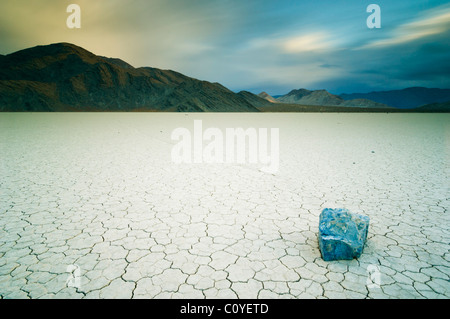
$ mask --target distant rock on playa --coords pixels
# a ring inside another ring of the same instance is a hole
[[[319,228],[319,246],[322,256],[325,261],[340,260],[350,260],[361,256],[367,237],[369,224],[370,220],[369,217],[353,213],[346,209],[333,209],[325,208],[320,215]]]

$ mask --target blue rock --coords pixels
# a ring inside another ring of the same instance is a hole
[[[335,209],[325,208],[320,215],[319,228],[319,246],[322,256],[325,261],[340,260],[350,260],[354,258],[359,258],[362,253],[367,237],[369,224],[370,220],[369,217],[353,213],[346,209]]]

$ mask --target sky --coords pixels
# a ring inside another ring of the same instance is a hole
[[[7,54],[30,47],[60,42],[74,43],[98,55],[120,58],[136,67],[148,66],[174,70],[198,79],[220,83],[234,91],[246,90],[257,94],[264,91],[272,95],[286,94],[293,89],[325,89],[334,94],[349,93],[361,93],[382,90],[400,89],[415,86],[450,88],[450,1],[432,0],[232,0],[1,0],[0,5],[0,54]],[[65,11],[70,4],[78,4],[81,9],[81,29],[68,29],[66,22],[70,14]],[[369,29],[366,22],[371,13],[366,10],[370,4],[377,4],[381,10],[381,28]]]

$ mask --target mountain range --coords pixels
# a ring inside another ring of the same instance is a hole
[[[68,43],[57,43],[52,45],[37,46],[6,55],[0,55],[0,110],[5,112],[28,111],[152,111],[179,112],[285,112],[392,112],[403,111],[392,107],[415,107],[430,104],[414,110],[421,112],[432,112],[449,111],[450,90],[411,88],[399,91],[374,92],[366,94],[352,94],[334,95],[324,90],[311,91],[306,89],[293,90],[286,95],[275,97],[263,92],[258,95],[245,91],[236,93],[219,84],[198,80],[174,71],[147,67],[136,68],[121,59],[98,56],[78,46]]]
[[[393,107],[397,111],[414,111],[423,112],[427,111],[434,112],[446,112],[450,111],[449,105],[450,103],[450,89],[438,89],[419,87],[414,87],[400,90],[373,92],[366,94],[362,93],[334,95],[324,90],[320,90],[312,91],[304,89],[294,90],[285,95],[271,96],[265,92],[260,93],[259,96],[273,103],[283,103],[303,105],[308,105],[323,106],[323,105],[355,108],[376,109],[381,110],[388,107],[391,112]]]
[[[269,101],[274,101],[284,103],[318,106],[338,106],[351,107],[374,108],[386,108],[391,107],[385,104],[379,103],[366,99],[361,98],[350,100],[346,100],[336,95],[331,94],[325,90],[318,90],[312,91],[305,89],[301,89],[297,90],[293,90],[287,94],[279,97],[275,99],[264,92],[260,94],[261,98],[263,95]]]
[[[450,89],[429,88],[421,87],[412,87],[400,90],[382,91],[366,93],[340,94],[340,97],[345,100],[360,99],[367,99],[394,107],[399,108],[414,108],[433,103],[442,103],[450,101]]]
[[[195,79],[170,70],[163,70],[147,67],[135,68],[122,60],[97,56],[84,49],[68,43],[59,43],[46,46],[39,46],[0,57],[0,111],[179,111],[183,112],[194,111],[213,111],[217,112],[232,111],[257,112],[260,111],[244,98],[219,84]],[[261,99],[260,103],[267,102]]]

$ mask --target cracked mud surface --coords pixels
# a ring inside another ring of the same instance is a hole
[[[450,136],[448,114],[267,114],[259,115],[213,114],[0,114],[0,298],[450,298],[449,144]],[[202,119],[204,127],[280,128],[280,170],[275,174],[266,174],[251,164],[171,164],[171,133],[177,127],[192,128],[194,119]],[[321,259],[317,237],[319,214],[326,207],[343,207],[371,217],[368,239],[363,254],[358,260],[326,262]],[[372,277],[368,270],[372,265],[379,270],[379,285],[370,285]],[[72,264],[78,267],[77,284],[70,284],[71,275],[67,270]]]

